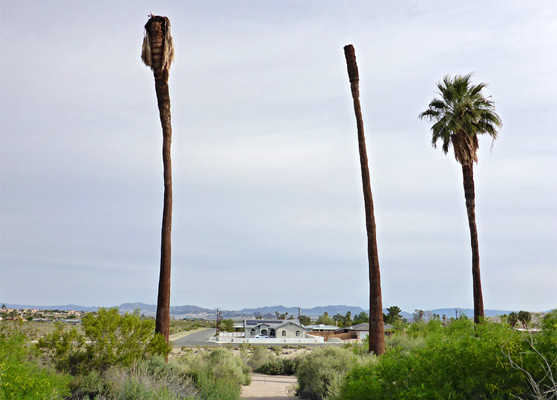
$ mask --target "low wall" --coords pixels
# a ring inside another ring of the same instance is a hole
[[[313,331],[312,330],[311,335],[323,337],[325,341],[329,340],[331,338],[338,338],[344,340],[352,339],[356,339],[357,337],[356,332],[339,333],[331,332]]]
[[[244,332],[219,332],[219,336],[222,337],[243,337],[245,336]]]
[[[222,335],[216,338],[210,340],[219,343],[240,343],[263,344],[301,344],[323,343],[324,341],[323,337],[301,338],[269,338],[265,339],[259,338],[250,338],[240,337],[222,336]]]

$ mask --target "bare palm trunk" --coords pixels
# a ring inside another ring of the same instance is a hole
[[[368,252],[370,295],[369,336],[369,351],[379,355],[385,353],[385,345],[380,274],[376,236],[376,228],[368,162],[361,109],[359,98],[359,76],[354,47],[348,44],[344,48],[351,88],[357,125],[359,149],[365,208],[367,236],[368,238]]]
[[[481,286],[480,267],[479,248],[475,210],[475,191],[473,171],[473,164],[471,163],[468,165],[462,164],[464,190],[470,231],[472,254],[473,293],[474,303],[474,322],[479,323],[484,317],[484,311],[482,291]]]
[[[170,24],[167,17],[152,16],[145,26],[146,32],[142,55],[144,62],[152,68],[155,80],[155,87],[163,135],[163,147],[162,151],[164,173],[164,196],[161,241],[161,249],[160,270],[156,322],[156,331],[164,335],[168,343],[169,339],[171,266],[171,237],[172,215],[172,185],[171,152],[172,130],[171,121],[169,87],[168,86],[169,68],[173,58],[172,39],[170,35]]]

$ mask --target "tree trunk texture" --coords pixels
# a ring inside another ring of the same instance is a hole
[[[473,287],[474,309],[474,322],[479,323],[484,317],[484,311],[482,291],[481,286],[480,267],[479,246],[476,222],[475,207],[475,191],[473,171],[473,164],[462,164],[464,191],[470,232],[472,253],[472,265]]]
[[[156,93],[163,135],[163,146],[162,150],[164,174],[164,197],[162,222],[160,272],[156,321],[156,331],[163,334],[167,342],[169,341],[170,307],[171,263],[171,238],[172,216],[172,177],[171,154],[172,128],[171,124],[170,101],[168,82],[169,72],[167,68],[163,68],[164,28],[165,30],[164,19],[160,17],[153,17],[150,26],[150,33],[153,69]]]
[[[348,44],[344,48],[351,88],[357,124],[358,139],[364,198],[367,234],[368,240],[368,252],[370,295],[369,338],[369,351],[379,355],[385,353],[385,343],[382,304],[380,273],[376,235],[376,227],[374,214],[374,210],[364,131],[363,121],[359,97],[359,76],[354,47]]]

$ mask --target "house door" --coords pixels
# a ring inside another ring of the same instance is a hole
[[[261,332],[262,335],[268,335],[268,331],[266,329],[262,329]]]
[[[272,338],[276,337],[275,330],[276,329],[270,329],[269,337],[270,336]]]

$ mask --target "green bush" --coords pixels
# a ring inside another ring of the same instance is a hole
[[[343,382],[343,379],[348,370],[358,364],[360,358],[348,349],[336,347],[322,347],[300,357],[299,363],[297,367],[296,375],[298,379],[298,385],[297,394],[303,398],[315,400],[326,399],[340,399],[340,388]],[[366,356],[366,358],[374,357],[372,356]]]
[[[414,347],[397,345],[391,346],[378,362],[357,366],[348,373],[342,388],[342,399],[508,399],[514,396],[528,395],[525,372],[520,369],[528,370],[536,382],[547,380],[543,384],[549,384],[538,358],[528,352],[528,343],[523,334],[513,331],[506,325],[486,322],[475,326],[470,320],[462,319],[455,321],[444,328],[439,324],[431,323],[415,336],[419,341],[422,337],[424,342]],[[535,346],[543,347],[544,340],[553,343],[553,350],[545,353],[549,360],[554,360],[556,338],[554,334],[544,332],[537,338],[533,338]],[[510,360],[514,360],[520,368],[513,367]]]
[[[164,358],[157,356],[141,360],[126,368],[112,367],[101,373],[94,370],[88,374],[77,377],[72,384],[73,399],[88,399],[100,398],[129,400],[133,399],[142,400],[155,399],[166,400],[193,399],[197,392],[191,380],[177,367],[166,363]]]
[[[240,398],[241,389],[241,385],[247,385],[251,382],[250,369],[239,357],[235,357],[232,353],[225,349],[218,348],[209,352],[197,353],[199,354],[183,356],[174,361],[192,378],[198,390],[198,394],[200,398],[208,400],[236,400]]]
[[[72,377],[62,374],[58,374],[54,371],[44,367],[40,367],[35,355],[27,344],[26,336],[22,333],[14,332],[0,332],[0,399],[62,399],[70,394],[69,383]]]
[[[258,367],[255,372],[261,373],[269,375],[295,375],[300,359],[296,357],[294,358],[283,358],[276,356],[274,356]]]
[[[270,354],[266,347],[260,345],[252,346],[252,351],[250,356],[246,364],[254,371],[256,370],[264,364],[270,359]]]
[[[161,334],[154,334],[154,320],[141,318],[138,311],[121,315],[116,308],[106,309],[101,307],[97,313],[89,313],[82,319],[83,334],[78,333],[74,328],[68,331],[60,323],[53,332],[39,339],[37,347],[42,351],[46,359],[54,364],[59,371],[69,372],[75,375],[92,370],[104,371],[113,366],[130,366],[135,362],[145,356],[158,354],[166,356],[169,352],[170,348]]]

